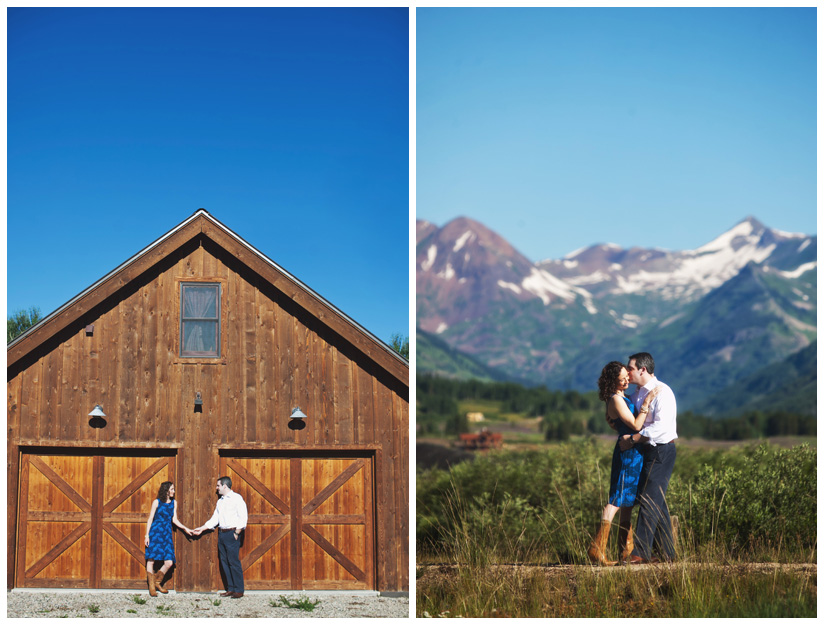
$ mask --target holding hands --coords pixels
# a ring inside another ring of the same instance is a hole
[[[178,526],[186,533],[188,537],[192,537],[200,535],[202,531],[200,528],[192,529],[183,525]],[[147,540],[148,542],[148,535]]]

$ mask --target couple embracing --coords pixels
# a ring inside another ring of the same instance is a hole
[[[652,554],[657,552],[661,560],[673,561],[675,556],[669,511],[665,499],[676,456],[676,400],[671,388],[657,379],[654,373],[654,359],[649,353],[641,352],[629,357],[627,365],[614,360],[603,368],[598,384],[600,399],[606,403],[606,420],[619,435],[613,454],[608,502],[603,511],[599,527],[587,554],[591,561],[600,565],[613,565],[617,563],[607,559],[606,550],[610,527],[616,512],[620,512],[619,537],[622,564],[657,563],[660,559]],[[640,505],[635,538],[631,526],[632,506]],[[630,384],[637,385],[636,391],[628,397],[624,394]]]

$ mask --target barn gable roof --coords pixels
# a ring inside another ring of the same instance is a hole
[[[325,325],[343,337],[360,351],[401,382],[408,387],[409,363],[378,338],[225,226],[202,208],[195,213],[56,310],[7,345],[7,367],[11,366],[150,268],[191,239],[202,234],[229,253],[236,259],[271,283],[275,287]]]

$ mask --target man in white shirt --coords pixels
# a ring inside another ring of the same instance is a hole
[[[216,491],[220,497],[213,515],[206,523],[193,531],[199,535],[205,530],[219,527],[218,541],[220,563],[227,579],[227,591],[220,596],[234,598],[241,598],[244,594],[243,572],[239,556],[240,543],[240,536],[246,526],[248,517],[246,505],[241,495],[231,490],[232,480],[225,475],[217,480]]]
[[[637,384],[637,390],[630,397],[636,407],[640,406],[649,392],[660,387],[658,394],[651,402],[648,415],[640,432],[633,435],[625,435],[619,445],[624,450],[636,445],[644,457],[644,462],[640,477],[637,501],[640,507],[634,548],[628,562],[632,564],[658,562],[651,554],[653,547],[665,560],[674,561],[675,553],[669,511],[665,499],[676,456],[676,401],[672,389],[654,376],[654,359],[649,353],[641,352],[629,357],[627,369],[631,384]]]

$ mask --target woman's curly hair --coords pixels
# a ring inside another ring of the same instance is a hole
[[[165,481],[160,485],[157,498],[160,502],[164,503],[167,501],[169,489],[174,483],[170,481]]]
[[[618,380],[621,370],[626,367],[623,363],[616,361],[611,361],[603,369],[598,381],[599,395],[599,400],[606,401],[617,391],[618,385]]]

